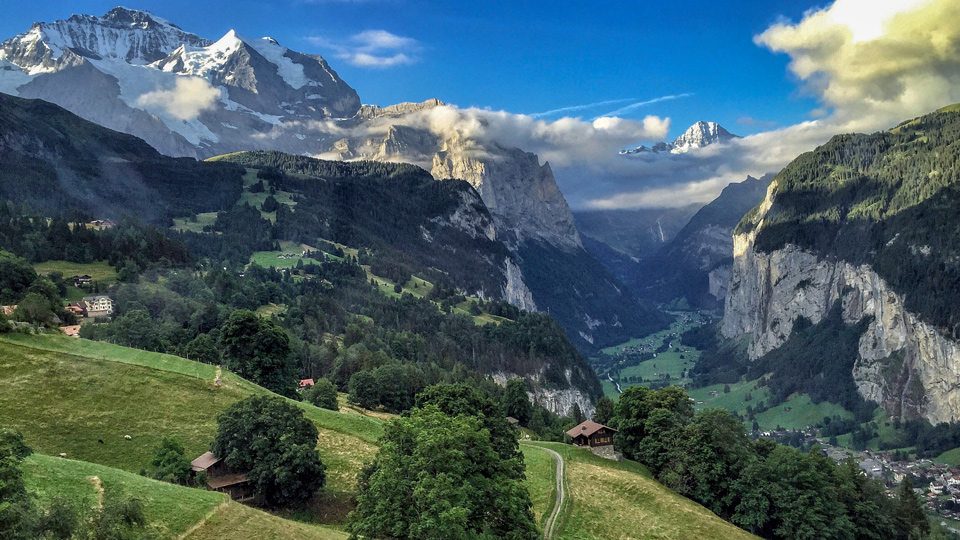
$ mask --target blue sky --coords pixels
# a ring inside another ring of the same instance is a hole
[[[271,36],[293,50],[323,55],[366,103],[381,105],[438,98],[457,107],[437,108],[428,113],[431,129],[447,129],[533,152],[552,166],[558,185],[572,207],[602,209],[673,206],[710,201],[729,183],[775,171],[838,133],[878,131],[960,100],[960,3],[956,0],[694,0],[626,2],[557,0],[549,2],[487,0],[469,2],[390,0],[141,0],[126,7],[149,10],[204,38],[217,39],[233,28],[248,38]],[[0,21],[0,37],[26,31],[33,21],[51,21],[79,13],[99,15],[114,7],[117,0],[18,2],[6,1]],[[619,156],[617,149],[673,138],[698,120],[716,121],[743,138],[682,154]]]
[[[603,101],[624,100],[619,103],[567,112],[589,119],[632,104],[670,95],[689,95],[626,110],[618,116],[636,119],[649,115],[672,118],[671,139],[697,120],[716,120],[733,132],[744,135],[806,121],[817,100],[803,94],[786,66],[790,58],[754,44],[753,37],[784,17],[796,21],[818,3],[808,0],[723,2],[699,0],[667,2],[552,1],[415,2],[404,0],[317,0],[233,1],[123,0],[127,7],[149,10],[204,38],[217,39],[232,28],[249,37],[272,36],[291,49],[323,55],[349,84],[356,88],[364,102],[385,105],[402,101],[419,101],[434,97],[461,107],[478,107],[527,114]],[[26,30],[32,22],[65,18],[74,13],[100,15],[116,5],[117,1],[70,1],[18,2],[5,6],[0,32],[4,39]],[[407,60],[390,67],[373,68],[353,65],[341,58],[342,48],[358,46],[356,35],[374,29],[403,38],[396,50],[377,51],[385,55],[405,54]],[[749,117],[757,123],[743,123]]]

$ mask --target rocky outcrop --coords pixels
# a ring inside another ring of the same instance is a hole
[[[595,405],[589,396],[581,390],[572,386],[572,372],[568,369],[565,374],[571,384],[571,388],[561,389],[547,388],[543,386],[543,373],[521,376],[533,386],[533,391],[527,391],[528,397],[532,403],[539,405],[553,413],[562,416],[569,416],[575,404],[579,406],[580,410],[587,418],[591,418],[595,411]],[[491,374],[491,379],[500,386],[505,386],[508,380],[521,377],[520,375],[502,372]]]
[[[870,322],[859,341],[859,352],[852,371],[858,392],[865,398],[881,404],[889,415],[904,418],[922,417],[935,424],[960,420],[960,346],[955,337],[923,321],[904,307],[904,297],[896,292],[868,265],[856,266],[840,260],[825,259],[792,245],[767,253],[754,249],[755,230],[734,237],[734,257],[721,332],[727,338],[749,337],[748,355],[755,359],[780,346],[789,338],[796,323],[802,316],[816,325],[839,301],[844,322],[853,323],[869,318]],[[772,186],[754,221],[760,225],[772,203]]]
[[[456,178],[468,181],[480,194],[497,223],[501,239],[516,244],[526,239],[542,240],[556,246],[571,249],[582,248],[580,237],[574,225],[573,216],[555,181],[549,163],[540,164],[537,155],[516,148],[508,149],[497,145],[481,148],[474,143],[457,135],[443,141],[442,147],[433,158],[431,172],[436,178]]]

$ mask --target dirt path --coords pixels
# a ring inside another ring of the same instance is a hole
[[[98,510],[103,510],[104,496],[104,491],[101,480],[97,476],[93,476],[88,478],[88,480],[93,486],[97,494],[97,503],[94,508]]]
[[[544,540],[552,540],[557,525],[557,521],[564,505],[566,495],[566,491],[564,469],[565,464],[563,458],[556,452],[550,449],[539,447],[541,449],[553,454],[557,464],[556,471],[556,497],[554,507],[547,520],[544,526]]]

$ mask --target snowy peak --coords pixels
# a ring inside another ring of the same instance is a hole
[[[619,154],[626,155],[631,154],[654,153],[654,154],[667,152],[675,154],[684,153],[716,143],[723,143],[740,137],[731,133],[715,122],[698,121],[690,127],[672,143],[659,142],[650,147],[641,145],[633,149],[621,150]]]
[[[732,134],[715,122],[707,122],[699,121],[687,129],[685,133],[676,139],[673,144],[672,152],[684,152],[694,148],[701,148],[710,144],[725,142],[738,137]]]
[[[193,46],[207,46],[209,42],[193,34],[185,32],[175,25],[146,11],[138,11],[117,7],[100,17],[85,15],[74,15],[65,20],[59,20],[52,23],[35,23],[28,31],[0,44],[0,58],[7,60],[29,73],[48,72],[56,69],[56,61],[68,50],[81,56],[96,59],[119,59],[132,64],[147,64],[163,58],[182,44]]]

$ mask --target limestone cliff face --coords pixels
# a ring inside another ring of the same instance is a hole
[[[960,420],[960,343],[905,309],[903,296],[897,293],[868,265],[855,266],[844,261],[823,259],[790,244],[767,254],[754,249],[755,232],[734,236],[734,257],[721,332],[727,338],[749,338],[748,354],[753,360],[783,344],[789,337],[798,318],[805,317],[815,324],[823,320],[836,302],[840,302],[844,322],[853,323],[868,317],[872,320],[859,341],[859,349],[853,372],[858,391],[865,398],[880,403],[890,415],[904,418],[923,417],[935,424]],[[772,187],[755,220],[759,225],[772,203]]]
[[[540,164],[537,155],[517,149],[508,149],[495,145],[481,149],[455,135],[444,141],[442,148],[433,158],[431,172],[437,178],[456,178],[466,180],[477,189],[497,223],[502,239],[518,242],[528,239],[542,240],[557,246],[570,249],[582,248],[582,244],[574,223],[573,216],[555,181],[549,163]]]
[[[591,418],[595,411],[595,405],[589,396],[581,390],[573,387],[571,381],[571,387],[564,389],[555,389],[547,388],[542,385],[543,373],[528,375],[522,377],[531,382],[534,389],[527,392],[529,399],[533,402],[560,416],[569,415],[574,405],[578,405],[580,409],[587,418]],[[509,379],[521,377],[520,375],[503,372],[499,372],[491,375],[494,382],[504,387]],[[572,381],[572,372],[567,369],[566,374],[568,379]]]

